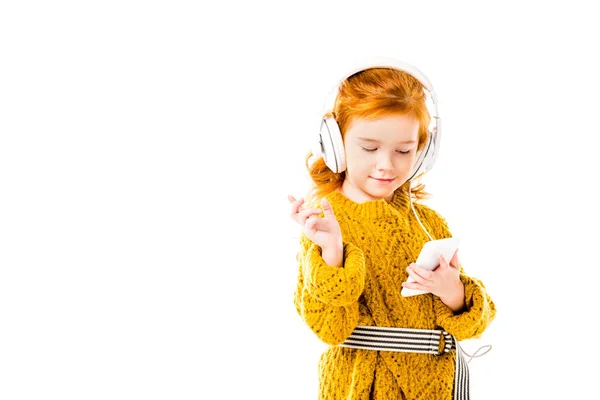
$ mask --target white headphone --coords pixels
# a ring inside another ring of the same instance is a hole
[[[441,134],[441,121],[438,114],[436,95],[431,84],[425,75],[415,67],[404,62],[387,58],[376,58],[350,70],[337,84],[333,93],[337,95],[341,83],[351,76],[366,69],[377,68],[391,68],[406,72],[419,81],[425,89],[425,94],[431,98],[433,106],[428,108],[433,122],[428,129],[428,137],[427,142],[417,156],[416,162],[408,181],[422,173],[431,170],[439,153]],[[345,172],[346,166],[345,153],[340,129],[338,124],[332,116],[322,118],[319,134],[312,150],[313,156],[317,158],[323,157],[325,162],[329,169],[336,173]]]

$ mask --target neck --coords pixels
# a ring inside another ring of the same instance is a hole
[[[347,180],[345,180],[342,185],[337,191],[341,193],[346,197],[356,203],[361,204],[370,201],[384,200],[388,203],[392,201],[395,192],[384,198],[374,197],[357,188],[351,183]]]

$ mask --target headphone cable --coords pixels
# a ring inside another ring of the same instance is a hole
[[[408,195],[411,208],[413,212],[416,217],[418,222],[424,231],[430,239],[432,241],[434,240],[422,223],[413,205],[411,192],[412,180],[409,181]]]

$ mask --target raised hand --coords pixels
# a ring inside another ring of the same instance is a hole
[[[313,242],[321,247],[323,260],[329,265],[341,266],[343,255],[343,242],[340,227],[332,208],[328,201],[324,197],[321,201],[322,210],[318,208],[304,208],[302,205],[305,199],[301,198],[297,200],[292,196],[288,194],[288,199],[291,205],[290,217],[300,225],[303,229],[304,234]],[[323,217],[319,216],[323,213]]]

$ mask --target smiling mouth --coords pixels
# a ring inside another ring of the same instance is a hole
[[[390,182],[394,180],[396,178],[384,179],[376,178],[372,177],[373,179],[383,182]]]

